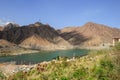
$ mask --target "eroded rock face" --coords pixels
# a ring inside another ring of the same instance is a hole
[[[9,23],[4,26],[2,27],[4,27],[4,31],[7,31],[16,27],[21,27],[17,24],[13,23]]]
[[[44,38],[45,38],[50,41],[52,41],[53,38],[58,36],[59,34],[52,28],[50,26],[44,25],[40,26],[42,25],[38,26],[38,23],[36,28],[36,22],[31,28],[29,25],[20,27],[16,27],[16,26],[10,23],[11,24],[6,25],[4,29],[1,33],[2,35],[0,37],[1,39],[5,39],[11,42],[13,42],[17,44],[19,44],[25,39],[36,34],[41,37]]]
[[[37,22],[35,24],[25,25],[27,26],[22,26],[20,27],[10,23],[11,24],[6,25],[4,30],[0,32],[0,39],[4,39],[16,44],[17,44],[23,47],[33,48],[40,49],[57,49],[62,45],[65,49],[67,45],[68,46],[73,46],[71,45],[67,42],[67,41],[62,38],[60,38],[59,33],[53,28],[48,25],[45,25],[41,23]],[[59,38],[59,42],[58,44],[58,40]],[[63,44],[64,42],[64,46]]]

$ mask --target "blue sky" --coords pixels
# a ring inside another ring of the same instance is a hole
[[[106,25],[113,27],[117,27],[120,28],[120,0],[0,0],[0,24],[2,24],[2,22],[6,22],[10,21],[11,22],[15,22],[21,25],[25,25],[36,22],[36,21],[40,21],[43,23],[47,23],[51,25],[53,27],[57,29],[70,26],[81,26],[87,22],[91,21],[92,22],[98,23]]]

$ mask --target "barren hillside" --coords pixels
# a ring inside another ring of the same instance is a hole
[[[56,49],[65,49],[69,47],[72,47],[72,45],[70,45],[67,41],[63,39],[55,29],[51,27],[47,24],[43,24],[39,22],[34,23],[36,24],[31,24],[24,26],[19,27],[18,25],[10,23],[9,24],[5,26],[4,30],[0,32],[0,39],[4,39],[12,43],[14,43],[23,47],[33,48],[38,49],[49,49],[49,50],[53,49],[51,50]]]
[[[103,43],[112,43],[112,38],[116,36],[119,37],[120,35],[120,29],[114,28],[109,27],[101,24],[97,24],[92,22],[89,22],[84,25],[80,27],[69,27],[62,29],[60,33],[62,37],[69,41],[70,43],[74,45],[75,43],[75,45],[80,45],[80,44],[88,46],[88,45],[91,46],[95,46],[99,45]],[[79,42],[76,44],[76,41],[80,41]]]

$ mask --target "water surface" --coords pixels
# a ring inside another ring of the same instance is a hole
[[[65,50],[51,51],[42,51],[38,53],[24,54],[20,55],[8,56],[4,57],[6,56],[2,57],[4,56],[0,57],[0,63],[6,62],[10,62],[15,61],[17,65],[18,64],[34,64],[45,61],[49,61],[58,57],[59,56],[71,58],[74,56],[80,56],[85,55],[90,51],[86,50],[78,49],[75,49],[71,50]]]

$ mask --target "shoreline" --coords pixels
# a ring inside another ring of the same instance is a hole
[[[14,60],[13,62],[8,62],[0,63],[0,70],[5,74],[9,75],[17,72],[21,70],[27,70],[25,71],[32,69],[33,68],[38,64],[50,63],[52,61],[58,61],[55,59],[53,59],[49,61],[43,61],[39,63],[33,64],[15,64]],[[26,51],[24,51],[21,53],[22,52],[15,54],[17,53],[15,53],[11,55],[16,55],[27,54],[37,52],[41,52],[36,50],[35,51],[33,50],[28,51],[30,50]],[[76,58],[69,58],[66,60],[70,61]],[[73,48],[76,49],[86,49],[84,48]],[[87,46],[86,48],[87,50],[93,50],[93,48],[89,49],[87,49]],[[81,58],[85,56],[88,56],[86,55],[82,55]],[[9,70],[10,68],[10,72]],[[102,49],[103,49],[103,48],[102,47]],[[105,49],[105,48],[104,47],[104,49]],[[97,48],[97,50],[98,50],[98,49]],[[4,70],[5,70],[5,71],[4,72]],[[12,72],[12,73],[11,74],[11,72]]]
[[[62,62],[60,61],[62,60],[53,59],[49,61],[44,61],[34,64],[15,64],[16,62],[15,61],[9,62],[0,63],[0,71],[5,75],[7,76],[5,77],[9,77],[9,76],[14,74],[20,71],[27,72],[36,67],[39,65],[49,64],[50,63],[54,61],[56,63]],[[77,57],[72,57],[74,58],[67,58],[66,62],[67,60],[67,62],[71,61],[75,61],[73,60],[77,59]],[[88,55],[83,55],[79,58],[83,58]],[[65,57],[59,57],[59,59],[60,59]]]
[[[92,46],[88,47],[75,47],[67,49],[56,49],[52,50],[54,49],[50,50],[45,50],[35,49],[31,49],[27,48],[29,49],[23,48],[14,48],[10,50],[8,48],[8,51],[11,53],[9,53],[6,51],[8,53],[4,53],[6,52],[0,54],[0,57],[5,56],[19,55],[25,54],[36,53],[43,51],[47,51],[45,52],[50,51],[55,51],[60,50],[58,51],[68,50],[79,49],[92,50],[97,50],[106,49],[110,49],[110,47],[108,46]],[[7,50],[6,48],[2,50],[6,50]],[[1,50],[1,49],[0,48],[0,50]]]
[[[34,68],[38,67],[36,66],[47,64],[47,65],[52,62],[59,63],[61,63],[61,59],[64,57],[59,57],[59,60],[55,59],[53,59],[49,61],[44,61],[39,63],[33,64],[26,64],[28,65],[24,64],[18,64],[20,65],[15,64],[14,60],[13,62],[10,62],[0,63],[0,72],[1,70],[3,74],[7,76],[5,77],[9,77],[10,75],[14,75],[16,73],[20,71],[27,72]],[[81,55],[83,56],[79,57],[83,62],[85,58],[86,60],[87,58],[91,60],[96,60],[91,57],[88,57],[91,55]],[[79,58],[75,57],[72,57],[74,58],[67,58],[66,60],[67,62],[74,61]],[[99,57],[95,56],[96,59]]]

